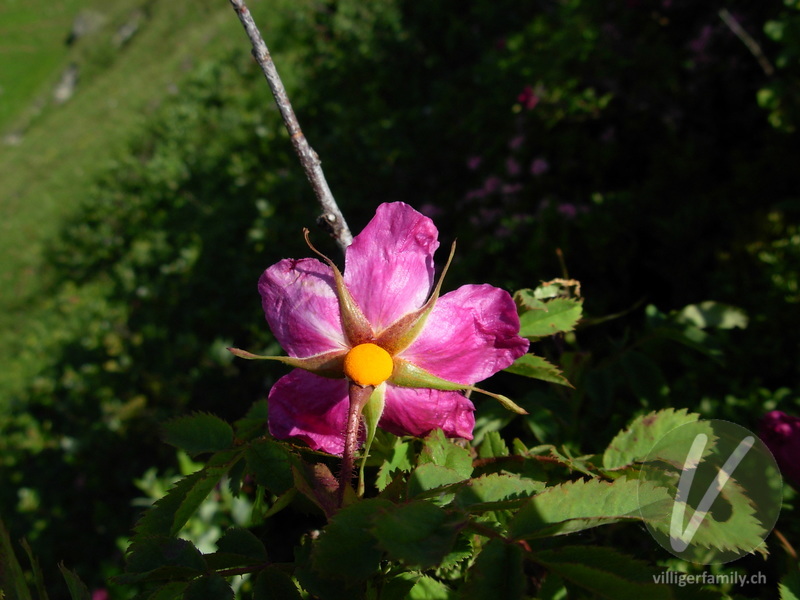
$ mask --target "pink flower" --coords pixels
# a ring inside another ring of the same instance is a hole
[[[332,265],[311,258],[282,260],[265,271],[258,282],[264,310],[272,332],[289,356],[281,360],[298,367],[277,381],[269,393],[269,430],[277,439],[300,438],[312,448],[334,454],[343,454],[350,382],[363,387],[374,386],[382,401],[378,425],[393,434],[421,436],[439,427],[449,436],[472,439],[474,405],[461,391],[503,369],[527,351],[528,341],[519,336],[519,321],[514,303],[509,293],[489,285],[466,285],[439,298],[440,280],[435,287],[433,255],[438,246],[438,232],[432,221],[406,204],[399,202],[379,205],[375,216],[346,251],[344,276]],[[517,408],[509,399],[491,394],[513,408]]]
[[[526,85],[520,94],[518,95],[517,100],[526,110],[532,110],[538,103],[540,99],[539,98],[534,91],[534,90],[530,85]]]
[[[800,489],[800,418],[792,416],[776,410],[768,413],[762,418],[759,435],[774,456],[783,475]]]

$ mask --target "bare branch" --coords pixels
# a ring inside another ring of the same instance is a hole
[[[299,159],[323,212],[317,222],[325,227],[343,250],[352,243],[352,234],[330,190],[321,167],[321,161],[316,153],[310,146],[300,128],[299,124],[279,75],[263,38],[243,0],[230,0],[253,46],[252,52],[267,80],[287,129],[294,149]]]
[[[757,60],[762,69],[767,76],[772,76],[774,73],[774,68],[767,57],[766,57],[757,41],[746,31],[729,11],[723,8],[718,11],[718,14],[723,21],[731,30],[744,44]]]

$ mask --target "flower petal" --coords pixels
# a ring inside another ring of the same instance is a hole
[[[385,408],[379,424],[380,427],[396,435],[411,435],[421,437],[435,429],[442,429],[447,436],[471,439],[474,426],[474,404],[460,392],[412,388],[405,388],[387,385]]]
[[[258,286],[266,318],[274,335],[282,347],[290,356],[305,357],[346,348],[332,272],[328,266],[314,259],[284,259],[267,269],[261,276]]]
[[[434,274],[433,254],[438,247],[438,231],[431,220],[404,203],[384,203],[379,206],[373,219],[354,239],[352,245],[347,249],[344,277],[346,285],[377,333],[407,313],[417,309],[423,305],[432,287]]]
[[[278,439],[299,438],[315,450],[341,455],[344,449],[344,440],[349,402],[347,381],[343,379],[332,379],[320,377],[300,369],[296,369],[277,381],[270,391],[268,396],[269,414],[269,432]]]
[[[401,358],[441,378],[458,383],[473,384],[486,378],[507,367],[528,351],[529,341],[519,336],[519,319],[514,301],[506,291],[484,283],[484,285],[466,285],[439,298],[419,336],[408,348],[399,354]]]

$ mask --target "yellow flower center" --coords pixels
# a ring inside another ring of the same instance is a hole
[[[393,360],[387,351],[374,343],[363,343],[352,348],[344,358],[344,371],[347,377],[360,386],[376,386],[382,383],[392,375],[393,367]]]

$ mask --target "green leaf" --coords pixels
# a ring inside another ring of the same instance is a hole
[[[720,559],[731,560],[744,554],[758,551],[768,532],[760,519],[768,515],[755,513],[757,508],[762,509],[761,503],[754,502],[752,496],[732,476],[720,490],[718,495],[694,536],[688,548],[680,553],[680,557],[692,562],[705,563]],[[672,531],[672,508],[665,514],[646,519],[648,527],[653,535],[663,547],[669,548]],[[707,468],[701,463],[691,490],[705,490],[718,473],[716,468]],[[680,528],[684,531],[700,500],[689,493],[688,508],[684,514]],[[671,498],[678,498],[678,482],[680,472],[670,473],[672,480],[666,487]],[[647,475],[648,481],[653,477],[654,471],[650,469]]]
[[[654,305],[648,305],[645,310],[648,325],[651,329],[652,333],[677,342],[717,360],[721,359],[723,353],[720,343],[712,336],[685,319],[681,321],[674,312],[668,316],[663,314]]]
[[[520,317],[520,336],[534,340],[540,338],[552,335],[556,333],[572,331],[582,315],[582,300],[563,298],[556,298],[547,302],[544,309],[526,311]]]
[[[242,441],[248,441],[264,434],[267,426],[268,412],[267,402],[264,400],[254,402],[244,417],[234,423],[235,435],[236,439]]]
[[[422,576],[413,587],[408,596],[408,600],[451,600],[454,596],[452,590],[438,580],[428,576]]]
[[[738,328],[745,329],[748,324],[748,315],[743,309],[730,305],[713,301],[706,301],[699,304],[688,305],[677,313],[677,321],[682,322],[688,322],[701,329],[708,328],[727,329]]]
[[[603,466],[607,469],[617,469],[648,458],[664,460],[676,465],[682,465],[686,457],[686,449],[692,445],[656,448],[656,444],[670,431],[687,423],[695,423],[700,415],[693,413],[688,413],[687,409],[677,410],[670,408],[637,417],[626,430],[619,432],[612,441],[603,456]],[[693,428],[689,433],[693,436],[699,431]],[[708,435],[713,439],[713,433],[709,426]]]
[[[641,353],[630,350],[622,354],[621,364],[625,373],[625,377],[635,395],[644,406],[663,404],[669,393],[669,388],[661,370],[655,362]]]
[[[190,583],[183,594],[183,600],[234,600],[234,592],[230,586],[220,574],[213,573],[195,580]]]
[[[452,491],[443,489],[439,491],[442,488],[464,481],[465,478],[452,469],[434,464],[424,464],[412,471],[409,478],[408,485],[408,498],[423,497],[432,497],[438,494],[441,497],[437,500],[441,504],[446,504],[452,500]]]
[[[181,597],[189,582],[169,582],[160,587],[152,594],[148,598],[148,600],[174,600]]]
[[[545,483],[510,474],[502,473],[492,473],[464,482],[463,486],[459,487],[455,495],[454,506],[473,512],[480,512],[510,508],[521,505],[524,501],[545,488]]]
[[[207,567],[202,555],[192,543],[187,540],[160,535],[149,537],[136,536],[129,549],[126,568],[127,574],[119,578],[120,582],[131,583],[147,580],[166,580],[190,577],[202,574]]]
[[[362,448],[363,456],[360,462],[358,482],[358,495],[363,497],[365,490],[365,479],[364,472],[367,460],[377,429],[378,423],[384,411],[386,387],[385,385],[380,385],[375,388],[363,409],[362,413],[366,437]]]
[[[26,582],[24,573],[15,555],[8,532],[0,519],[0,597],[5,594],[5,600],[31,600],[31,595]]]
[[[780,582],[778,587],[780,595],[780,600],[800,600],[800,574],[796,571],[783,577]]]
[[[679,598],[675,590],[664,584],[654,583],[654,576],[658,576],[657,572],[645,563],[617,552],[611,548],[605,547],[580,546],[576,547],[567,546],[553,550],[544,550],[537,553],[536,560],[545,566],[548,570],[602,598],[613,600],[638,600],[645,598],[656,600],[667,600]]]
[[[309,537],[304,537],[299,545],[294,548],[295,563],[296,567],[293,574],[303,589],[309,593],[311,597],[321,600],[352,600],[365,597],[364,590],[365,586],[363,580],[347,583],[339,578],[326,577],[313,567],[312,553],[316,550],[317,542],[313,542]]]
[[[164,440],[170,444],[184,450],[192,456],[207,452],[214,452],[230,448],[233,443],[233,430],[230,425],[221,419],[213,415],[205,413],[197,413],[190,416],[176,418],[166,423],[162,428]]]
[[[557,367],[553,365],[542,357],[531,354],[525,354],[518,359],[510,366],[505,369],[507,372],[570,387],[573,387]]]
[[[414,456],[414,450],[412,444],[397,437],[395,443],[390,453],[381,463],[375,483],[378,490],[382,491],[387,487],[392,480],[395,471],[408,472],[412,469],[412,460]]]
[[[91,600],[91,595],[87,587],[75,572],[69,570],[63,564],[59,564],[59,568],[65,580],[72,600]]]
[[[371,499],[356,502],[339,511],[330,521],[315,544],[312,553],[313,568],[325,577],[352,582],[362,581],[368,578],[378,570],[382,553],[371,530],[373,520],[378,514],[391,508],[393,503],[380,499]]]
[[[292,470],[292,456],[285,446],[271,439],[260,439],[249,444],[245,453],[249,472],[253,474],[257,484],[264,487],[276,495],[280,496],[289,490],[294,485],[294,478]]]
[[[536,297],[534,290],[528,288],[516,291],[513,296],[517,308],[520,315],[532,310],[544,310],[546,307],[545,303],[540,299]]]
[[[215,488],[227,471],[226,466],[204,468],[182,479],[172,488],[145,513],[138,522],[135,528],[137,535],[162,535],[173,536],[177,534],[188,520],[196,511],[211,491]]]
[[[498,431],[491,431],[486,433],[484,438],[478,449],[478,455],[481,459],[509,456],[509,452],[508,447]]]
[[[418,465],[432,464],[448,468],[454,471],[466,479],[472,474],[472,459],[469,450],[454,443],[445,436],[442,430],[438,429],[430,433],[425,439],[424,445],[419,457]]]
[[[27,555],[32,571],[37,593],[39,600],[48,600],[48,596],[46,590],[44,582],[44,577],[38,560],[34,554],[26,539],[22,539],[21,544]]]
[[[510,544],[498,539],[492,539],[483,547],[474,564],[467,573],[467,580],[460,597],[464,600],[517,600],[523,598],[526,586],[526,581],[523,569],[523,552],[521,547],[515,544]]]
[[[423,569],[438,565],[453,547],[461,523],[458,517],[451,516],[444,510],[428,502],[415,501],[404,505],[395,505],[375,517],[373,531],[380,545],[393,559],[401,560],[410,565],[416,565]]]
[[[407,572],[403,572],[383,583],[380,588],[380,600],[407,600],[411,591],[420,579],[418,574]]]
[[[253,590],[253,600],[301,600],[302,598],[298,588],[289,576],[281,570],[273,566],[270,566],[262,571],[256,579]]]
[[[251,561],[257,563],[265,562],[268,559],[267,552],[262,541],[250,531],[246,529],[238,527],[232,527],[227,529],[217,542],[218,551],[226,553],[239,555],[245,557]]]
[[[524,505],[509,524],[509,534],[516,539],[528,539],[561,535],[621,521],[645,518],[660,519],[670,511],[674,501],[666,489],[622,477],[611,483],[595,479],[574,481],[547,488]]]

